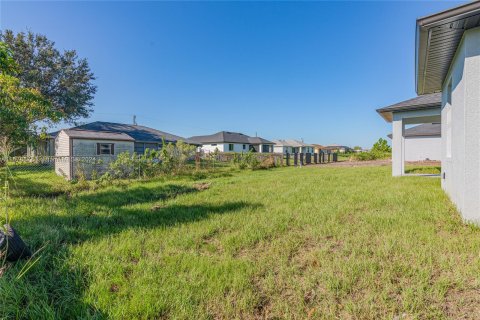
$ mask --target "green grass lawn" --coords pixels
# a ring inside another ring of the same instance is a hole
[[[12,223],[30,246],[36,249],[46,246],[38,263],[23,277],[15,279],[24,262],[10,265],[0,278],[0,318],[63,319],[85,318],[146,319],[305,319],[309,318],[344,319],[440,319],[478,316],[480,301],[480,228],[463,224],[458,214],[440,188],[440,179],[420,177],[391,178],[391,167],[363,167],[351,168],[305,167],[236,172],[202,180],[182,178],[114,185],[97,190],[61,195],[69,184],[51,174],[18,172]],[[202,182],[210,183],[209,188],[202,188]]]
[[[441,174],[441,166],[428,166],[410,165],[406,165],[405,169],[405,173],[408,174]]]

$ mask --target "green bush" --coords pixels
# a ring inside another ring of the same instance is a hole
[[[353,156],[355,160],[362,161],[366,161],[382,159],[387,159],[391,157],[391,153],[387,152],[381,152],[372,150],[368,152],[361,152],[354,155]]]
[[[185,171],[188,160],[195,157],[196,147],[185,143],[179,140],[176,145],[171,143],[165,144],[164,142],[162,149],[158,151],[156,150],[146,149],[143,155],[132,154],[128,152],[120,153],[116,159],[109,164],[109,168],[102,178],[105,180],[139,178],[154,177],[163,174],[177,174]]]
[[[117,179],[134,178],[136,173],[138,178],[138,174],[135,169],[138,165],[139,160],[136,154],[130,154],[129,152],[125,152],[118,155],[115,161],[112,161],[109,165],[109,169],[106,174],[104,178],[109,179]]]
[[[274,162],[272,158],[268,158],[262,161],[258,160],[258,154],[251,150],[246,153],[241,153],[243,154],[237,153],[233,154],[232,163],[238,168],[242,170],[247,169],[255,170],[262,168],[269,168],[274,166]]]
[[[368,152],[363,152],[357,153],[353,155],[354,159],[355,159],[359,161],[365,161],[383,159],[387,159],[391,157],[391,148],[386,140],[382,138],[380,138],[373,146],[371,150]]]

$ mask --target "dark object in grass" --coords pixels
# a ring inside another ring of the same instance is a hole
[[[22,259],[27,258],[31,256],[31,252],[29,249],[20,237],[18,233],[9,224],[4,225],[4,230],[0,230],[0,251],[6,250],[6,260],[13,262]]]

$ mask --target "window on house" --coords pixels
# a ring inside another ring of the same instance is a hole
[[[245,150],[246,149],[246,145],[244,143],[243,145],[243,150]]]
[[[270,146],[268,145],[262,145],[262,151],[263,153],[267,153],[270,152]]]
[[[134,145],[134,152],[137,154],[144,154],[145,149],[145,145],[146,144],[142,143],[135,142]]]
[[[97,155],[114,155],[114,144],[112,143],[97,143]]]
[[[234,151],[234,144],[229,144],[228,147],[229,152],[230,151]]]

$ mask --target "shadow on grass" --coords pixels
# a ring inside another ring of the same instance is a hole
[[[408,174],[440,174],[441,172],[441,167],[439,166],[407,166],[405,169],[405,173]]]
[[[215,214],[223,214],[240,210],[247,207],[256,208],[262,205],[237,201],[224,203],[219,205],[213,204],[186,205],[176,204],[167,204],[166,201],[182,195],[199,192],[196,188],[174,184],[168,184],[154,188],[141,186],[130,188],[100,191],[78,195],[64,200],[68,213],[61,215],[39,215],[17,218],[15,222],[19,229],[29,229],[34,232],[38,227],[38,232],[47,228],[53,228],[60,234],[62,243],[79,243],[97,237],[118,233],[125,229],[136,228],[147,228],[166,227],[184,223],[199,221]]]
[[[12,197],[25,197],[54,198],[67,193],[71,184],[63,178],[55,174],[54,169],[50,166],[43,166],[23,165],[20,166],[9,168],[10,193]],[[0,172],[3,178],[5,174],[5,167]]]
[[[137,187],[102,191],[77,195],[58,204],[66,207],[66,212],[59,215],[51,215],[45,214],[15,219],[17,229],[22,230],[26,240],[38,247],[48,240],[49,244],[40,263],[20,281],[11,286],[13,297],[8,299],[9,311],[22,310],[21,318],[41,318],[49,313],[59,318],[106,318],[105,314],[85,302],[84,291],[89,285],[88,272],[77,265],[68,266],[71,246],[90,240],[100,239],[106,236],[114,235],[129,229],[143,229],[166,228],[188,223],[193,223],[213,216],[233,213],[246,208],[258,208],[262,205],[237,201],[218,204],[203,203],[196,205],[188,205],[165,202],[169,199],[199,191],[191,187],[173,184],[168,184],[155,188]],[[22,306],[32,304],[41,307],[40,314],[33,314],[35,310],[22,308]],[[14,296],[24,294],[20,301]],[[0,279],[0,285],[7,279]],[[42,310],[51,310],[44,314]]]

